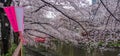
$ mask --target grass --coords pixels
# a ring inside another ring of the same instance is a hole
[[[116,42],[107,42],[106,46],[105,43],[106,42],[100,42],[99,41],[98,46],[102,46],[111,47],[120,47],[120,42],[118,41]]]
[[[14,51],[17,47],[17,45],[13,43],[12,44],[10,49],[9,49],[7,54],[5,55],[1,55],[4,56],[12,56],[12,55]]]

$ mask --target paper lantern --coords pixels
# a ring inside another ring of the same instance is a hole
[[[12,6],[8,7],[5,7],[4,10],[5,11],[9,21],[12,27],[14,32],[19,32],[19,36],[22,42],[25,43],[25,41],[23,35],[24,26],[23,21],[23,16],[24,18],[23,11],[23,7],[17,7]]]
[[[10,23],[12,27],[14,32],[18,32],[18,26],[15,13],[15,10],[13,6],[9,6],[11,7],[4,7],[4,10],[7,16]]]
[[[24,22],[23,17],[24,19],[24,14],[23,7],[15,7],[16,17],[18,26],[18,30],[22,32],[23,34],[24,28]]]
[[[34,42],[39,42],[44,43],[45,42],[45,38],[43,38],[39,37],[38,39],[38,37],[34,39],[36,41]]]

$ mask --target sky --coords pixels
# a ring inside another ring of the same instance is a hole
[[[46,15],[44,15],[48,18],[54,18],[55,16],[54,12],[48,11]],[[63,6],[63,8],[68,9],[75,9],[69,6]],[[85,0],[88,1],[90,5],[92,4],[92,0]],[[83,3],[83,5],[84,5],[84,4]]]
[[[89,1],[90,4],[92,4],[92,0],[86,0]]]

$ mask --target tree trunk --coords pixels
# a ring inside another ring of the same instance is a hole
[[[7,53],[8,53],[8,51],[10,44],[9,39],[10,41],[10,25],[9,20],[8,20],[6,15],[5,14],[3,9],[1,13],[0,11],[1,23],[1,30],[2,44],[2,49],[1,54],[4,55]],[[12,1],[13,0],[7,0],[5,3],[5,0],[3,0],[2,4],[3,2],[4,4],[4,6],[10,6],[10,5]]]
[[[2,40],[2,54],[4,54],[8,53],[9,45],[10,33],[10,26],[9,22],[7,18],[4,14],[3,12],[1,15],[1,32],[2,36],[1,34]]]

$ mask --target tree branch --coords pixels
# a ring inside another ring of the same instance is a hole
[[[105,25],[106,25],[104,30],[105,30],[109,22],[111,15],[111,13],[108,17],[107,21]],[[118,0],[116,8],[113,14],[115,13],[119,5],[119,3],[120,1]]]
[[[96,10],[92,20],[94,20],[98,10],[99,10],[99,9],[101,5],[101,4],[100,2]]]
[[[25,29],[25,32],[30,30],[42,33],[47,35],[53,38],[55,38],[55,37],[45,32],[35,29]]]
[[[86,33],[87,34],[88,34],[87,30],[82,26],[83,25],[79,23],[79,22],[72,18],[67,15],[63,12],[53,5],[49,3],[44,0],[40,0],[46,4],[47,4],[51,6],[58,11],[69,19],[77,23]]]
[[[34,13],[38,11],[42,8],[48,5],[45,4],[39,7],[39,8],[32,12],[30,13]]]
[[[112,13],[106,6],[103,2],[104,1],[100,0],[103,5],[108,12],[110,13],[112,17],[114,17],[115,20],[119,22],[120,22],[120,20],[113,15]]]
[[[37,24],[45,28],[44,29],[46,29],[47,30],[47,28],[44,25],[46,25],[52,27],[54,30],[58,31],[61,34],[65,36],[63,33],[58,30],[56,27],[54,27],[54,26],[48,23],[40,23],[40,22],[34,22],[30,24]],[[43,24],[44,24],[44,25]]]

